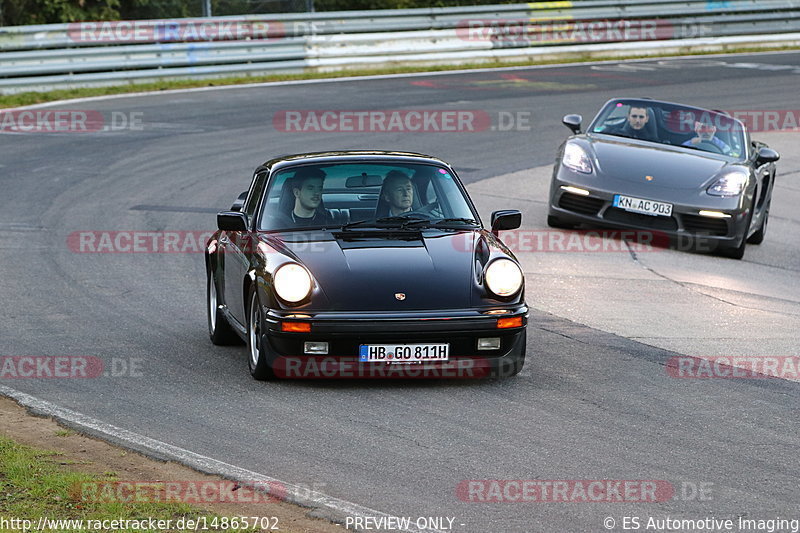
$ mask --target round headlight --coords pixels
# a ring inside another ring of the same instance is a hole
[[[312,280],[310,275],[306,269],[297,263],[288,263],[278,268],[275,273],[273,278],[275,291],[280,298],[288,302],[293,303],[299,302],[308,296],[312,287]]]
[[[487,287],[493,293],[499,296],[504,297],[510,296],[518,292],[521,288],[523,284],[523,275],[519,266],[514,262],[508,259],[501,258],[490,263],[486,269],[484,275]]]

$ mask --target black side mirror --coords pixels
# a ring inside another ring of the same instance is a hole
[[[500,210],[492,213],[491,218],[491,232],[495,235],[497,235],[499,231],[516,229],[521,226],[522,216],[520,211],[516,210]]]
[[[217,225],[220,230],[227,231],[247,231],[247,219],[246,215],[240,212],[232,211],[222,212],[217,214]]]
[[[562,123],[566,126],[576,135],[581,133],[582,116],[577,114],[570,114],[563,117]]]
[[[243,191],[237,198],[231,207],[229,211],[237,211],[237,212],[241,211],[243,207],[249,191]]]
[[[757,151],[756,165],[760,166],[764,164],[775,162],[779,160],[780,156],[778,152],[769,148],[763,147]]]

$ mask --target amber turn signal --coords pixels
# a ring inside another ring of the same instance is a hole
[[[307,333],[311,331],[311,323],[307,322],[281,322],[281,331],[286,332],[302,332]]]
[[[509,328],[522,327],[523,323],[523,316],[517,316],[515,317],[501,318],[497,320],[497,328],[500,329]]]

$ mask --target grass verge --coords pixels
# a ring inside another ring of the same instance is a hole
[[[310,73],[205,79],[175,80],[136,84],[130,84],[91,88],[62,89],[45,92],[27,92],[0,96],[0,108],[18,107],[61,100],[138,92],[155,92],[176,89],[222,86],[296,80],[324,79],[409,73],[420,73],[444,71],[544,65],[553,64],[578,63],[602,60],[622,61],[634,59],[655,59],[675,56],[675,54],[651,55],[630,55],[614,57],[599,57],[595,55],[585,54],[576,57],[548,60],[509,62],[489,62],[454,65],[416,66],[353,70],[346,70],[324,73]],[[723,52],[690,51],[680,54],[700,56],[723,53],[728,54],[797,50],[797,47],[783,46],[767,47],[747,47],[727,49]]]
[[[220,531],[253,531],[254,529],[211,528],[215,520],[220,521],[221,517],[184,503],[144,502],[102,502],[86,501],[75,494],[75,489],[85,483],[108,483],[116,480],[115,472],[106,472],[101,475],[92,475],[63,468],[73,463],[63,460],[63,453],[42,450],[19,444],[8,438],[0,436],[0,531],[22,531],[24,525],[40,526],[39,520],[44,517],[54,520],[83,520],[81,526],[74,522],[57,524],[49,523],[49,527],[37,529],[48,531],[86,531],[92,529],[139,532],[146,531],[175,532],[187,529],[178,529],[178,520],[185,519],[205,520],[211,530]],[[87,527],[89,520],[97,520],[110,526],[114,520],[140,521],[140,520],[171,520],[173,527],[154,529],[130,523],[136,529],[121,527],[107,527],[95,528]],[[29,525],[20,521],[30,520]]]

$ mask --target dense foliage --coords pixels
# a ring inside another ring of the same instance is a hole
[[[202,0],[0,0],[0,23],[4,26],[10,26],[81,21],[197,17],[202,15]],[[519,3],[500,0],[312,0],[315,11],[361,10],[454,6],[459,5],[482,5],[506,3]],[[212,14],[217,15],[232,15],[252,13],[274,13],[306,11],[311,0],[212,0]]]
[[[321,11],[360,10],[383,9],[399,9],[414,8],[437,7],[445,7],[465,5],[487,5],[517,3],[525,3],[519,0],[405,0],[315,0],[315,10]]]
[[[3,25],[14,25],[41,24],[59,22],[70,22],[80,20],[107,20],[117,18],[119,14],[120,0],[0,0],[0,9],[2,9],[2,19]]]

